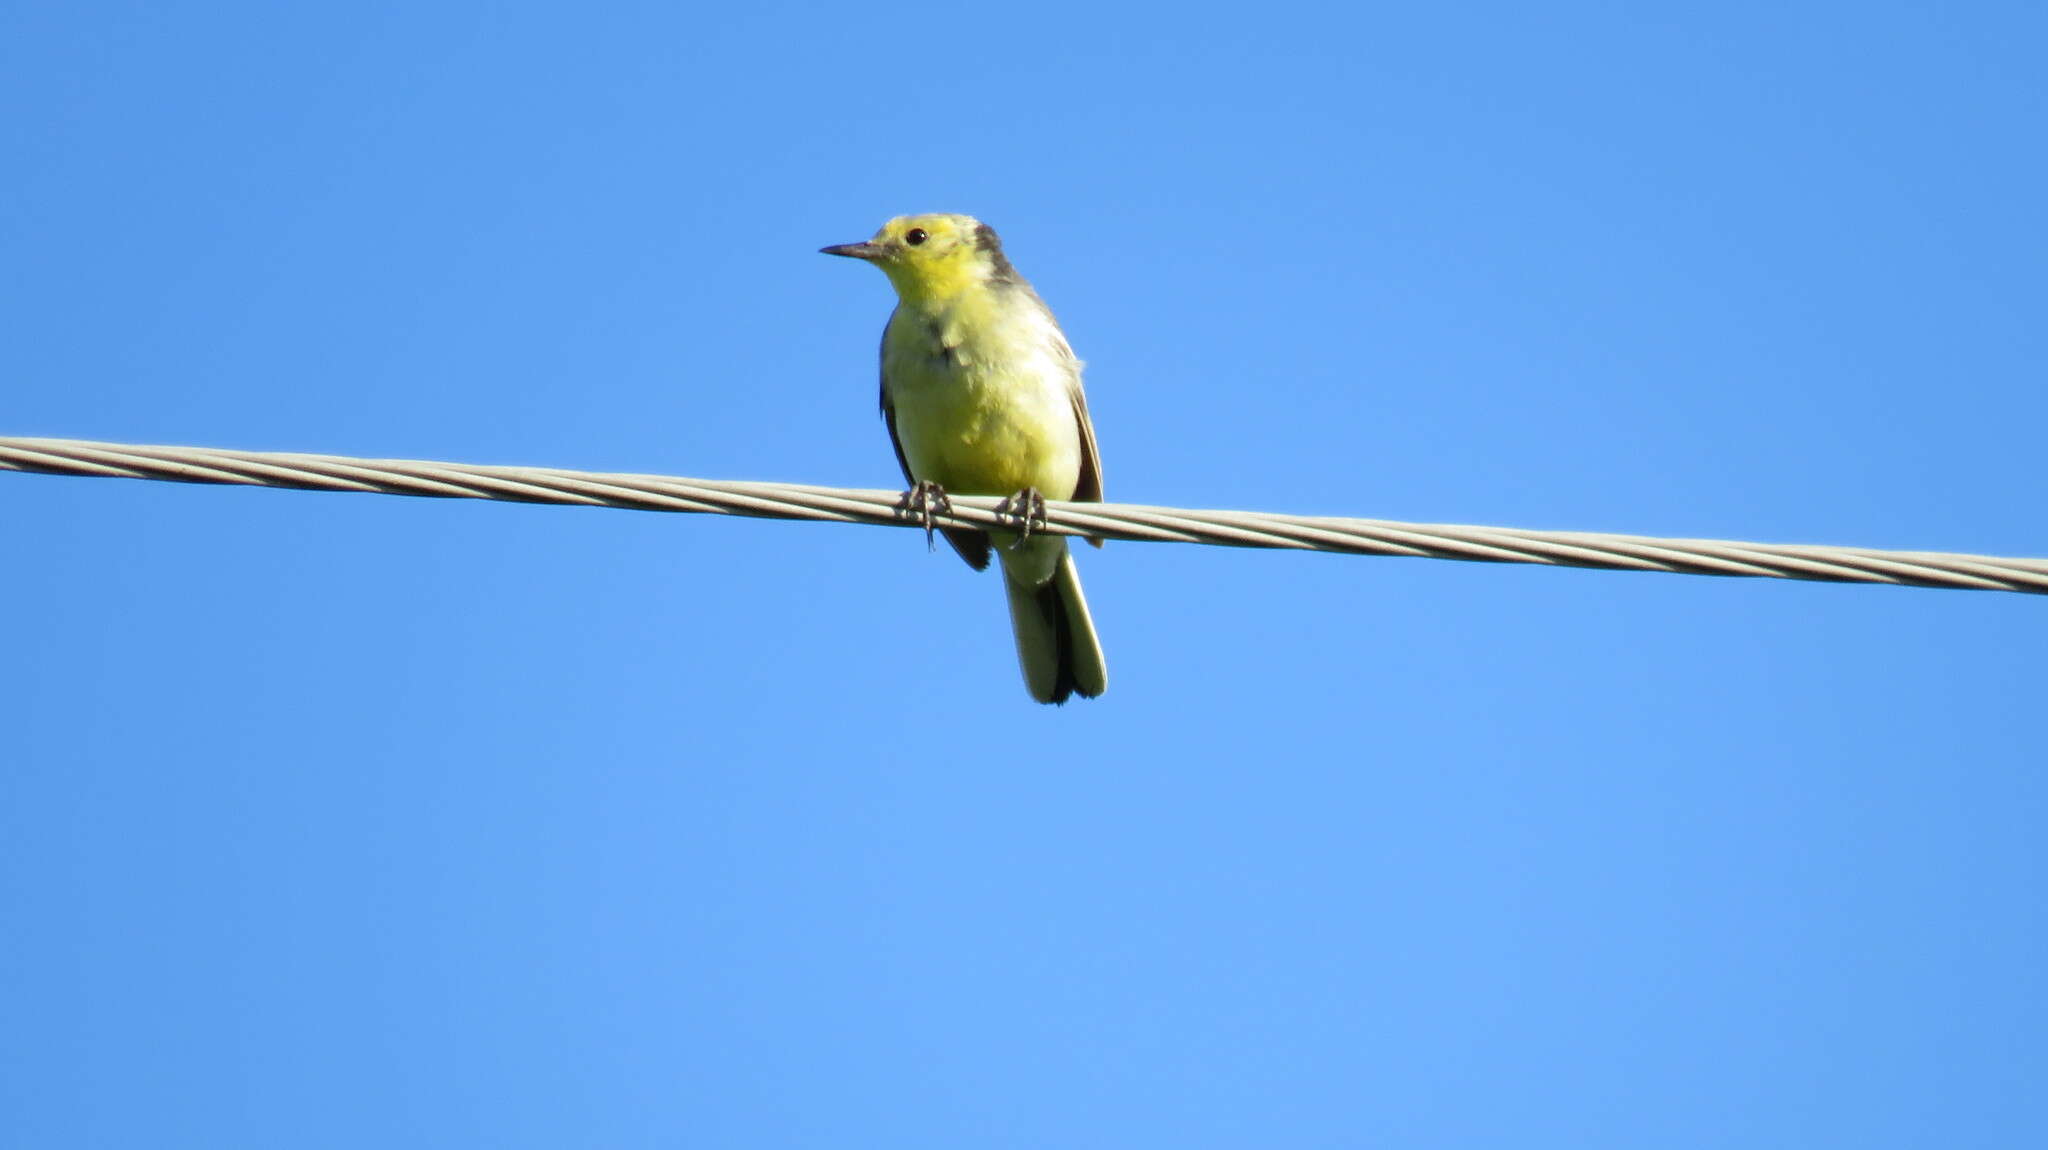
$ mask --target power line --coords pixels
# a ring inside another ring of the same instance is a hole
[[[1707,575],[1764,577],[2048,594],[2048,560],[1810,545],[1754,543],[1155,507],[1130,504],[1047,502],[1045,531],[1134,541],[1170,542]],[[0,436],[0,469],[53,474],[587,506],[917,527],[901,510],[901,492],[567,470]],[[1000,498],[954,496],[946,524],[987,528],[1015,527],[996,511]]]

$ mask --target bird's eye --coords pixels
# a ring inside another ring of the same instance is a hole
[[[928,237],[926,230],[919,228],[912,228],[906,232],[904,236],[905,242],[912,246],[922,245]]]

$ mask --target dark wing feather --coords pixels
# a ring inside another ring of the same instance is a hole
[[[1070,393],[1081,442],[1081,460],[1078,480],[1072,500],[1079,502],[1103,502],[1103,489],[1099,453],[1085,397],[1077,374]],[[1100,537],[1086,537],[1089,544],[1099,548],[1104,544]]]

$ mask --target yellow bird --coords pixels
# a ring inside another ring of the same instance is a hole
[[[945,494],[1003,495],[1021,523],[1017,533],[941,527],[950,545],[976,570],[986,569],[993,549],[1000,557],[1020,665],[1031,697],[1044,704],[1100,695],[1108,683],[1104,659],[1065,537],[1033,533],[1033,517],[1042,517],[1044,500],[1102,501],[1101,470],[1076,358],[1051,312],[1006,258],[994,229],[965,214],[929,214],[892,218],[868,241],[822,248],[823,253],[866,260],[887,274],[900,299],[884,330],[881,347],[881,409],[907,482],[906,505],[926,518],[944,507]]]

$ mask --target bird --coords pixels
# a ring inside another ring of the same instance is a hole
[[[1020,668],[1030,697],[1048,705],[1102,695],[1108,683],[1105,661],[1066,537],[1039,532],[1045,499],[1101,502],[1103,474],[1082,384],[1082,367],[1051,311],[1009,261],[995,229],[969,215],[940,213],[900,216],[889,220],[867,241],[823,247],[824,254],[863,260],[884,271],[899,298],[881,336],[879,407],[907,483],[903,507],[923,520],[929,541],[934,515],[949,510],[947,494],[1004,496],[1003,511],[1019,523],[1015,532],[939,526],[951,547],[977,572],[998,556]]]

